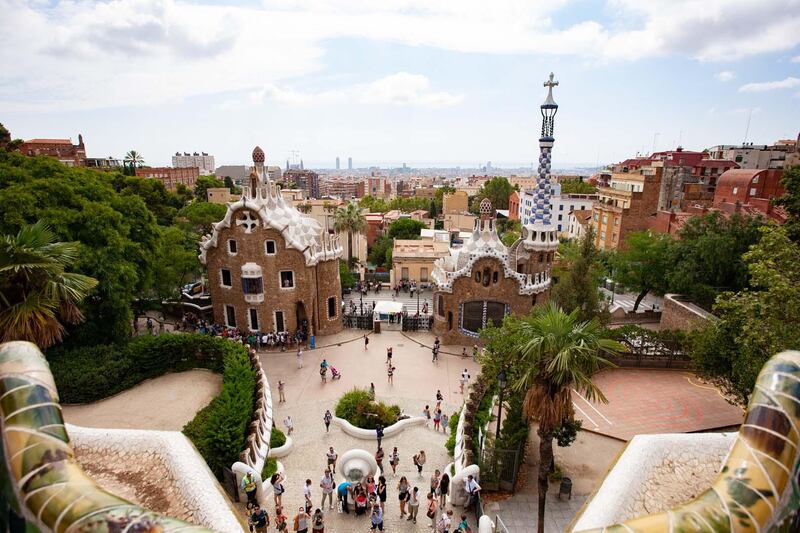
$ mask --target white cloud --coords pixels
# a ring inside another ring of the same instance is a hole
[[[335,90],[315,92],[301,91],[295,89],[269,84],[260,89],[248,93],[245,98],[229,99],[220,106],[226,109],[240,108],[252,104],[262,104],[268,100],[296,106],[306,106],[324,104],[335,102],[355,102],[365,104],[386,104],[402,106],[413,106],[433,108],[449,107],[463,102],[465,95],[430,90],[431,81],[424,75],[399,72],[365,84],[359,84]]]
[[[794,57],[790,60],[791,62],[800,63],[800,55]]]
[[[725,70],[719,72],[715,74],[715,76],[718,80],[722,82],[726,82],[731,80],[735,78],[736,75],[735,72],[729,70]]]
[[[800,87],[800,78],[790,76],[782,80],[752,83],[749,83],[744,85],[739,88],[739,92],[762,92],[775,90],[788,89]]]
[[[608,24],[590,20],[558,26],[557,11],[570,8],[570,0],[462,0],[458,2],[439,0],[267,0],[253,7],[190,3],[182,0],[74,0],[51,3],[20,0],[0,0],[0,32],[7,46],[0,47],[0,111],[21,110],[80,109],[177,101],[193,96],[264,88],[265,96],[296,105],[308,97],[285,88],[287,82],[322,70],[329,41],[342,38],[358,38],[469,53],[556,55],[576,56],[593,61],[633,60],[664,55],[681,55],[705,61],[726,61],[768,52],[787,51],[800,44],[800,0],[607,0]],[[392,86],[364,87],[366,97],[393,104],[404,100],[419,105],[452,105],[453,95],[420,87],[420,79],[407,78],[384,82]]]

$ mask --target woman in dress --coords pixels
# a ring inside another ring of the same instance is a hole
[[[406,512],[405,508],[410,499],[410,486],[405,476],[402,476],[399,481],[397,486],[398,492],[399,504],[401,513],[400,516],[402,518],[405,516]]]
[[[387,497],[387,488],[386,481],[385,477],[381,475],[378,480],[377,489],[377,493],[381,508],[382,512],[385,512],[385,504]]]

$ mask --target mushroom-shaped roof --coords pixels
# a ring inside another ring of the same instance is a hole
[[[265,161],[265,154],[263,150],[258,146],[256,146],[253,150],[252,155],[252,159],[254,163],[264,163]]]

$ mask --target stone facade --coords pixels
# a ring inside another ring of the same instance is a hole
[[[664,298],[662,306],[662,312],[659,327],[662,330],[675,330],[690,331],[701,327],[710,321],[717,320],[714,316],[680,295],[674,294],[667,294]]]
[[[136,169],[136,176],[147,178],[156,179],[162,182],[167,190],[176,191],[178,183],[184,185],[189,189],[193,189],[200,175],[200,171],[198,167],[173,168],[171,167],[147,167]]]
[[[272,331],[305,329],[309,334],[325,335],[341,331],[341,287],[338,261],[342,254],[337,237],[325,233],[317,221],[304,215],[286,203],[279,191],[268,178],[262,187],[263,151],[260,160],[254,150],[255,170],[241,200],[228,205],[226,217],[215,225],[213,234],[206,236],[201,245],[201,260],[207,267],[215,321],[247,331]]]

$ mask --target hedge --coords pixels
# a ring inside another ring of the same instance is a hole
[[[401,412],[398,405],[387,405],[382,402],[376,402],[372,400],[369,392],[365,389],[354,388],[342,396],[336,404],[335,415],[346,420],[355,426],[364,429],[375,429],[379,421],[384,427],[396,423]]]
[[[284,433],[277,427],[273,426],[270,437],[270,449],[277,448],[284,445],[286,441],[286,437]]]
[[[456,440],[456,436],[458,423],[460,417],[461,409],[460,409],[451,416],[448,422],[449,436],[445,444],[445,446],[450,456],[453,457]]]
[[[195,368],[206,368],[223,374],[222,391],[183,428],[183,432],[194,444],[212,471],[221,478],[223,467],[228,467],[239,459],[239,455],[245,446],[248,426],[253,416],[256,378],[246,347],[230,340],[198,334],[162,334],[158,336],[137,337],[122,345],[104,345],[66,350],[53,350],[48,353],[48,359],[62,401],[68,403],[96,401],[127,389],[143,381],[173,371],[179,372]]]

